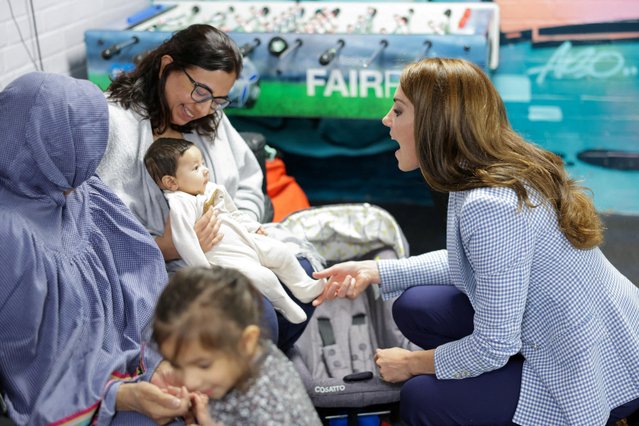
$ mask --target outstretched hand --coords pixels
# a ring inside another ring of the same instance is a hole
[[[318,306],[326,300],[332,300],[338,297],[341,298],[347,297],[353,299],[359,296],[371,284],[380,282],[379,273],[376,262],[372,260],[354,262],[353,261],[336,264],[324,270],[313,273],[313,277],[317,279],[326,279],[326,284],[324,290],[313,302],[313,306]]]

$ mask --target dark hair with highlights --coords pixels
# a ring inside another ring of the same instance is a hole
[[[461,59],[429,58],[406,66],[400,78],[400,87],[414,106],[415,122],[414,136],[421,173],[431,188],[443,192],[460,191],[483,187],[507,187],[515,190],[521,206],[535,207],[529,197],[526,187],[535,189],[550,203],[556,212],[561,230],[574,247],[581,249],[593,248],[603,242],[603,227],[592,200],[583,187],[568,175],[560,157],[526,141],[511,128],[502,99],[488,77],[477,65]]]
[[[243,356],[239,348],[242,334],[246,327],[253,325],[260,327],[260,320],[262,316],[262,296],[247,278],[237,270],[217,267],[209,268],[183,268],[174,275],[160,296],[155,309],[152,338],[159,347],[170,338],[176,337],[175,353],[165,355],[170,359],[174,359],[188,342],[197,341],[206,349],[221,351],[237,362],[244,372],[237,386],[240,390],[245,389],[256,372],[249,356]]]
[[[162,134],[169,128],[186,133],[196,131],[201,134],[214,137],[223,112],[217,110],[206,116],[181,126],[173,125],[171,121],[171,112],[168,107],[164,92],[167,77],[172,73],[193,67],[199,67],[209,71],[221,70],[239,76],[242,69],[242,55],[234,42],[223,32],[209,25],[203,24],[195,24],[177,32],[169,39],[153,50],[146,54],[133,71],[120,74],[112,82],[108,90],[109,99],[116,101],[125,108],[132,109],[145,118],[149,118],[155,134]],[[173,58],[173,62],[166,66],[160,76],[161,59],[165,54]]]

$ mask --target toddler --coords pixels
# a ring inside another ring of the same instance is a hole
[[[288,295],[281,286],[280,279],[301,302],[309,303],[323,291],[323,281],[315,280],[308,276],[294,255],[284,243],[262,234],[261,224],[238,210],[224,187],[209,182],[209,172],[204,163],[201,151],[192,143],[183,139],[161,138],[153,143],[146,152],[144,159],[147,170],[158,186],[162,189],[169,204],[172,236],[176,249],[187,265],[207,267],[213,265],[237,269],[250,278],[253,283],[291,323],[301,323],[307,319],[305,312]],[[194,227],[195,223],[211,206],[218,210],[221,223],[220,231],[225,237],[205,254],[201,249]]]
[[[185,268],[175,274],[159,298],[153,323],[153,338],[162,354],[172,365],[178,380],[191,392],[192,414],[196,424],[212,426],[221,424],[228,425],[266,426],[273,425],[320,426],[321,422],[292,363],[268,340],[262,338],[259,325],[263,300],[246,277],[235,270],[216,267],[210,268]]]

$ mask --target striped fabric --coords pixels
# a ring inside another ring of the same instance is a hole
[[[515,192],[506,188],[483,188],[450,194],[447,227],[447,249],[403,260],[378,261],[381,277],[380,289],[385,298],[393,297],[414,285],[445,284],[454,285],[468,296],[475,311],[473,334],[439,347],[435,351],[436,374],[439,379],[460,379],[475,376],[502,367],[511,355],[521,352],[525,358],[519,403],[513,421],[522,425],[604,425],[611,409],[639,396],[639,290],[609,263],[599,249],[576,250],[560,232],[555,213],[532,192],[532,199],[540,207],[519,209]]]

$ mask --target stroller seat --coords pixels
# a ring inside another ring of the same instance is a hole
[[[375,348],[401,347],[413,350],[418,349],[399,332],[392,318],[392,301],[382,301],[377,286],[370,286],[364,294],[354,300],[341,299],[325,302],[317,308],[305,331],[288,354],[298,371],[313,403],[318,408],[327,407],[360,408],[399,401],[400,384],[392,384],[382,380],[373,361]],[[387,211],[379,207],[364,203],[321,206],[307,209],[292,214],[280,223],[292,233],[310,241],[324,259],[326,266],[343,261],[382,258],[402,258],[408,255],[409,249],[405,238],[398,224]]]

